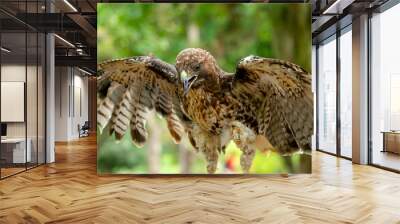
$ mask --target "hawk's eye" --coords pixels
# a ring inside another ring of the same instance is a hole
[[[200,64],[196,64],[195,66],[194,64],[194,70],[198,71],[200,68]]]

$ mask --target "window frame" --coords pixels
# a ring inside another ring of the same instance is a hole
[[[340,54],[340,37],[348,32],[352,32],[352,23],[350,23],[341,28],[337,27],[336,32],[323,39],[318,41],[316,45],[316,56],[315,54],[316,62],[316,72],[315,70],[316,78],[316,110],[316,132],[315,130],[316,138],[315,137],[316,145],[316,151],[322,152],[328,154],[349,160],[353,158],[342,155],[341,144],[341,124],[340,111],[341,113],[340,107],[341,99],[340,94],[341,74],[340,59],[341,61]],[[326,43],[331,41],[336,41],[336,62],[335,60],[336,66],[336,149],[335,153],[330,152],[326,150],[320,148],[319,137],[319,123],[320,111],[318,106],[320,98],[319,93],[319,85],[320,81],[319,76],[320,76],[319,71],[319,63],[320,57],[318,49],[322,43]],[[336,36],[333,38],[331,37]]]
[[[20,20],[7,11],[0,7],[0,11],[10,16],[10,17],[18,22],[23,23],[24,29],[17,31],[25,35],[25,82],[24,105],[24,125],[25,133],[24,137],[25,141],[25,165],[23,170],[4,176],[2,172],[2,168],[0,165],[0,180],[2,180],[38,167],[47,163],[47,109],[47,52],[47,33],[37,29]],[[36,115],[36,136],[32,136],[37,139],[36,152],[36,161],[29,166],[27,161],[28,133],[27,129],[28,127],[27,104],[27,85],[28,81],[27,77],[28,73],[28,34],[32,34],[36,36],[36,59],[34,63],[36,67]],[[44,112],[43,117],[39,117],[39,83],[38,79],[39,73],[39,38],[40,34],[43,34],[41,40],[43,49],[41,49],[42,55],[44,61],[41,73],[44,91],[41,95],[45,97],[42,100]],[[43,143],[42,149],[43,155],[41,155],[43,161],[39,163],[39,146],[38,142],[39,136],[39,119],[44,126],[43,135]],[[0,83],[2,78],[1,69],[3,65],[2,54],[0,52]],[[4,31],[0,31],[0,47],[2,44],[2,34],[10,32]],[[38,7],[39,1],[37,0],[32,2],[37,4],[36,11],[38,12],[39,8]],[[25,3],[25,11],[27,14],[27,5],[28,1],[20,1]],[[1,143],[0,145],[0,159],[1,155]],[[46,11],[47,13],[47,6]]]
[[[367,38],[368,42],[367,44],[368,48],[367,61],[368,66],[367,70],[368,88],[367,93],[368,91],[368,106],[367,104],[368,109],[367,113],[368,121],[368,144],[367,161],[368,165],[379,168],[385,170],[397,173],[400,173],[400,169],[396,169],[379,164],[373,162],[373,138],[372,115],[373,117],[372,108],[373,103],[372,100],[373,89],[372,86],[372,75],[373,77],[372,70],[373,70],[372,65],[372,52],[373,54],[372,48],[373,42],[372,44],[373,39],[372,30],[372,20],[375,14],[379,14],[383,13],[388,10],[397,5],[400,4],[400,0],[388,0],[383,4],[377,7],[378,8],[371,9],[367,11],[368,15],[368,23]]]

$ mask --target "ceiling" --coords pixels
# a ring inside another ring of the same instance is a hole
[[[8,58],[22,58],[28,51],[28,56],[36,51],[36,47],[28,43],[27,52],[25,52],[25,32],[33,32],[37,33],[50,32],[57,34],[55,38],[55,43],[56,65],[62,65],[77,66],[94,74],[96,69],[96,20],[96,8],[97,0],[47,0],[47,5],[45,0],[0,0],[0,18],[2,34],[2,46],[6,46],[13,51],[7,54]],[[29,43],[31,37],[28,33],[27,38]]]
[[[347,26],[352,23],[352,18],[359,15],[363,13],[371,12],[378,8],[390,0],[311,0],[313,7],[312,31],[313,43],[316,44],[330,36],[335,33],[339,30]]]

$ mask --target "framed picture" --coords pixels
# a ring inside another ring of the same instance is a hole
[[[233,4],[135,3],[98,3],[98,112],[97,116],[98,146],[98,174],[244,174],[311,173],[311,137],[313,133],[313,95],[311,89],[311,9],[309,4],[280,4],[248,3]]]

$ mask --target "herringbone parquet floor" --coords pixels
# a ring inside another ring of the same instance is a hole
[[[350,161],[336,158],[332,156],[317,152],[313,154],[313,175],[295,175],[287,177],[276,176],[230,177],[172,177],[96,176],[96,139],[92,137],[84,140],[57,146],[57,163],[40,167],[7,179],[0,181],[0,223],[210,223],[372,223],[400,223],[400,175],[367,166],[352,165]]]

